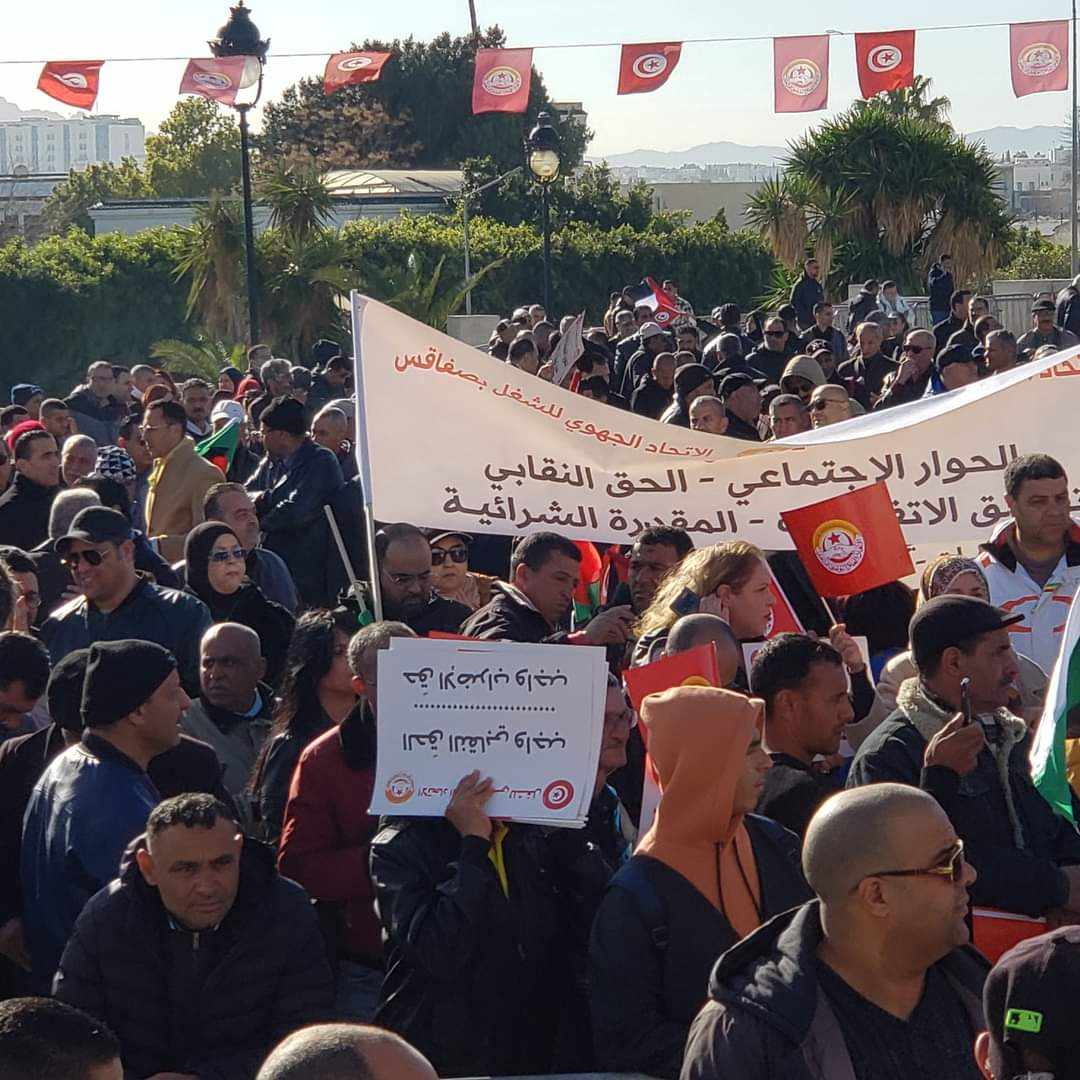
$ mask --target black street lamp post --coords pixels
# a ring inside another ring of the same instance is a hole
[[[245,274],[248,306],[249,344],[256,344],[259,332],[257,268],[255,256],[248,111],[259,102],[262,88],[263,70],[270,42],[266,40],[260,40],[258,28],[252,23],[249,10],[244,5],[243,0],[238,0],[237,6],[231,8],[229,20],[208,43],[214,57],[248,57],[250,62],[245,68],[240,87],[245,88],[257,83],[256,95],[252,101],[232,105],[238,114],[241,143],[242,186],[245,238]]]
[[[559,141],[558,133],[552,124],[550,114],[542,111],[537,118],[537,124],[529,135],[525,147],[527,164],[534,179],[541,187],[542,198],[544,302],[545,312],[551,317],[551,260],[550,237],[550,186],[558,177],[560,168]]]

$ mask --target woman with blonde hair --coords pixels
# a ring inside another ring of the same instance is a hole
[[[770,624],[774,602],[770,575],[762,550],[744,541],[733,541],[692,551],[661,583],[652,602],[637,625],[638,644],[635,650],[634,663],[643,663],[663,645],[672,626],[681,616],[697,612],[719,615],[728,623],[735,637],[741,641],[764,637]]]

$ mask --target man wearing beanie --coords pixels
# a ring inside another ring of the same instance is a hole
[[[35,989],[46,992],[77,917],[89,897],[116,875],[123,850],[145,827],[147,817],[161,797],[146,771],[151,759],[179,743],[178,719],[191,702],[181,687],[175,660],[165,648],[146,641],[122,640],[91,645],[82,689],[80,713],[85,730],[79,742],[54,759],[35,786],[25,815],[21,859],[25,927]]]
[[[715,385],[712,374],[703,364],[689,363],[678,368],[675,373],[674,380],[675,393],[673,402],[660,418],[661,422],[673,424],[686,428],[690,428],[689,407],[695,398],[704,395],[715,395]]]
[[[266,453],[246,487],[253,497],[264,537],[263,546],[279,555],[290,569],[300,595],[307,606],[331,607],[336,599],[334,585],[338,575],[332,572],[337,555],[330,550],[330,535],[324,509],[345,486],[340,466],[332,452],[314,442],[309,436],[303,406],[294,398],[283,396],[274,399],[260,416],[261,432]]]

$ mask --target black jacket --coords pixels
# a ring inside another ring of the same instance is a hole
[[[674,390],[661,388],[650,371],[642,377],[632,395],[631,400],[631,409],[635,414],[654,419],[658,419],[667,407],[671,404]]]
[[[163,1071],[197,1074],[201,1080],[251,1080],[268,1053],[284,1036],[307,1024],[332,1018],[332,976],[314,912],[305,890],[276,873],[272,852],[253,840],[243,842],[239,890],[234,905],[216,929],[199,933],[187,932],[169,916],[156,889],[145,883],[133,854],[146,840],[142,836],[129,848],[119,877],[95,895],[83,909],[62,959],[54,985],[55,997],[102,1020],[119,1038],[125,1075],[143,1077]]]
[[[583,1005],[572,992],[575,970],[582,962],[589,930],[608,871],[598,850],[579,831],[512,824],[502,843],[509,884],[505,895],[489,855],[490,843],[478,837],[462,837],[445,818],[389,819],[371,844],[371,871],[385,940],[387,972],[375,1021],[401,1034],[429,1058],[441,1077],[553,1072],[559,1031]]]
[[[1080,337],[1080,290],[1075,286],[1070,284],[1059,292],[1056,299],[1055,325],[1063,328]]]
[[[979,874],[970,891],[973,903],[1036,916],[1063,905],[1069,893],[1062,865],[1080,865],[1080,834],[1071,823],[1056,815],[1034,786],[1029,767],[1030,734],[1014,745],[1007,759],[1011,795],[1024,834],[1025,849],[1018,848],[996,762],[990,744],[980,752],[975,769],[963,778],[944,766],[922,767],[927,740],[898,710],[870,734],[860,747],[849,771],[848,788],[883,781],[894,781],[920,787],[935,797],[947,813],[959,837],[965,841],[965,855]]]
[[[76,423],[79,432],[91,436],[98,446],[117,444],[119,429],[127,414],[126,408],[111,395],[103,406],[92,392],[88,384],[83,384],[75,388],[66,400],[65,404]]]
[[[810,345],[816,341],[824,341],[829,346],[830,352],[835,358],[837,364],[847,361],[849,353],[846,339],[841,331],[834,326],[824,330],[820,329],[815,322],[799,339],[800,349],[804,353],[808,352]]]
[[[803,838],[810,820],[822,802],[832,794],[843,789],[844,784],[830,773],[823,773],[784,753],[771,753],[772,766],[765,776],[765,783],[757,807],[760,813],[774,820],[798,836]]]
[[[804,272],[792,289],[789,302],[796,308],[798,327],[805,330],[814,324],[814,316],[813,309],[816,304],[824,301],[824,290],[820,281],[810,277]]]
[[[525,605],[501,583],[495,583],[496,593],[490,602],[476,611],[462,626],[461,633],[467,637],[485,640],[498,640],[528,643],[565,643],[567,632],[553,630],[549,623],[536,609]]]
[[[404,620],[418,636],[426,636],[433,631],[456,634],[460,632],[462,625],[473,613],[470,608],[459,602],[433,594],[429,602],[420,614]]]
[[[27,553],[48,537],[48,524],[52,503],[60,488],[46,488],[17,472],[10,487],[0,497],[0,545],[15,546]]]
[[[935,338],[935,353],[939,352],[946,347],[949,339],[954,333],[963,329],[966,325],[965,321],[957,318],[950,313],[948,318],[937,323],[932,328]]]
[[[710,972],[718,957],[737,943],[738,937],[724,916],[679,873],[647,855],[637,855],[615,875],[605,894],[593,927],[590,945],[590,1003],[598,1069],[614,1072],[635,1072],[657,1077],[678,1077],[690,1024],[704,1002]],[[799,866],[799,838],[766,818],[748,814],[744,820],[752,843],[761,888],[762,916],[765,921],[812,898]]]
[[[854,333],[859,323],[863,321],[868,314],[878,308],[877,296],[861,288],[859,294],[849,307],[848,328],[849,333]]]
[[[839,1020],[817,982],[815,956],[823,937],[819,902],[814,900],[796,909],[777,916],[725,953],[716,964],[709,983],[709,1000],[691,1027],[681,1074],[682,1080],[834,1080],[854,1075]],[[935,966],[943,973],[968,1012],[975,1032],[985,1029],[982,1007],[982,987],[989,965],[973,948],[964,947],[953,950]]]
[[[929,308],[932,313],[943,312],[949,312],[951,307],[951,298],[954,291],[954,280],[951,271],[944,269],[940,263],[935,262],[930,268],[927,281],[929,300]]]
[[[671,403],[660,416],[659,421],[689,429],[690,423],[688,407],[676,392]]]
[[[726,433],[727,437],[752,442],[762,442],[759,430],[726,408],[725,413],[728,421],[728,425]]]
[[[897,370],[897,365],[883,353],[878,352],[868,360],[859,354],[839,365],[836,373],[838,382],[847,389],[850,397],[860,402],[865,409],[871,409],[873,402],[880,394],[886,377]]]
[[[307,438],[290,459],[287,474],[276,480],[272,473],[273,463],[265,457],[245,487],[256,499],[256,507],[264,537],[264,546],[282,557],[291,572],[302,600],[309,606],[332,607],[335,598],[328,580],[330,535],[324,508],[345,484],[336,455]]]

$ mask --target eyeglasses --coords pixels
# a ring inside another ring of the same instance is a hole
[[[928,351],[927,347],[915,345],[905,344],[902,348],[902,352],[920,354]]]
[[[958,839],[942,864],[929,868],[882,871],[865,876],[870,877],[907,877],[930,876],[946,878],[951,884],[958,884],[962,880],[965,868],[964,847],[963,841]]]
[[[468,549],[463,546],[459,546],[449,549],[445,549],[433,548],[431,553],[433,566],[442,566],[448,559],[455,564],[462,564],[467,562],[468,558]]]
[[[422,587],[427,587],[430,583],[432,576],[430,570],[419,574],[399,573],[392,573],[386,572],[389,579],[398,587],[403,588],[416,584]]]
[[[809,408],[814,411],[824,411],[830,405],[842,405],[847,403],[840,399],[819,398],[817,401],[810,403]]]
[[[149,432],[166,429],[171,425],[144,425],[138,429],[143,438]]]
[[[104,558],[104,553],[95,549],[88,549],[84,551],[71,552],[61,558],[62,565],[69,569],[75,569],[81,560],[85,560],[88,566],[95,567],[100,566]]]
[[[209,561],[213,563],[224,563],[231,560],[242,561],[246,560],[246,551],[240,546],[234,548],[211,552],[209,556]]]

